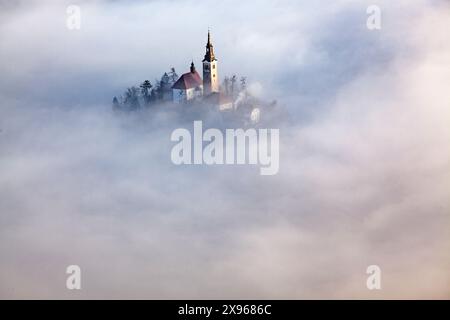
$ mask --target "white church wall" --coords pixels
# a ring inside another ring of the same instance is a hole
[[[227,111],[233,109],[233,105],[230,101],[230,103],[227,103],[219,105],[219,111]]]
[[[186,90],[180,89],[173,89],[172,92],[173,100],[171,100],[175,103],[181,103],[201,97],[203,94],[203,86],[199,86],[198,88],[191,88]]]
[[[190,88],[192,89],[187,89],[186,92],[186,100],[192,100],[194,97],[194,88]]]

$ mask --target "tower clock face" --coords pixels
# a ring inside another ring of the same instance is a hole
[[[205,65],[205,69],[204,67],[205,71],[209,71],[210,69],[209,65]]]

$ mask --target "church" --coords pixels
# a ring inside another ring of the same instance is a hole
[[[178,104],[201,99],[212,104],[219,106],[220,110],[224,110],[232,108],[232,100],[229,98],[221,94],[218,75],[218,62],[214,53],[214,48],[212,44],[210,32],[208,30],[208,37],[206,47],[206,52],[203,61],[203,80],[200,76],[195,67],[194,62],[191,63],[190,72],[184,74],[172,85],[172,96],[173,102]]]

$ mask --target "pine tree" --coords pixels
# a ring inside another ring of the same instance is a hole
[[[226,77],[225,78],[223,84],[224,84],[225,94],[228,96],[230,94],[230,90],[229,86],[230,84],[230,80],[228,76]]]
[[[149,80],[145,80],[140,86],[143,99],[146,105],[150,104],[151,100],[150,91],[153,86]]]
[[[155,93],[155,95],[154,95],[156,99],[154,100],[161,100],[163,97],[163,88],[162,90],[163,85],[162,81],[157,79],[156,78],[155,83],[156,85],[154,89]]]
[[[115,110],[119,110],[120,108],[120,104],[116,96],[114,96],[112,104],[113,104],[113,109]]]
[[[139,109],[140,108],[139,97],[139,90],[137,87],[133,86],[133,87],[127,89],[125,93],[124,104],[127,108],[130,111]]]

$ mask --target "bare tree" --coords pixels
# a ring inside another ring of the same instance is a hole
[[[225,93],[227,96],[231,93],[229,92],[230,90],[229,88],[230,84],[230,80],[228,76],[226,77],[225,78],[223,84],[224,85]]]
[[[231,78],[230,83],[231,81],[231,95],[234,95],[235,87],[235,85],[237,81],[237,76],[235,75],[234,74]]]
[[[169,75],[170,79],[172,83],[175,83],[178,79],[179,78],[177,73],[176,72],[175,68],[172,67],[170,72]]]
[[[246,77],[242,77],[240,78],[240,82],[241,90],[244,91],[245,91],[247,87],[247,82],[246,84],[247,80]]]

